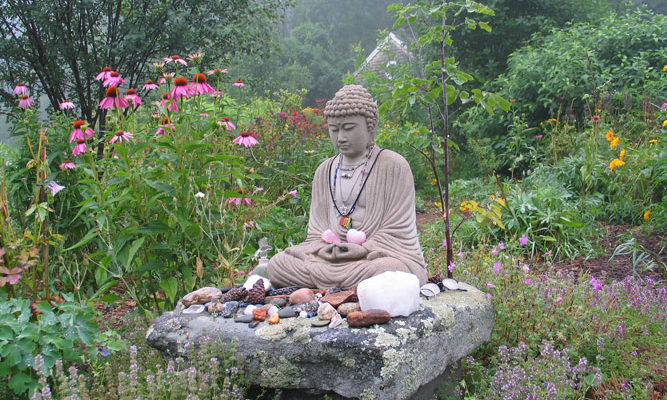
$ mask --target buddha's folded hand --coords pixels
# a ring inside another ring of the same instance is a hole
[[[365,259],[368,254],[368,250],[360,245],[352,243],[333,243],[324,247],[318,252],[318,256],[322,259],[329,262],[338,262],[353,261],[363,259]]]

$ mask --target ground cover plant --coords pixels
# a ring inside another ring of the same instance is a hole
[[[574,25],[532,38],[530,44],[512,53],[506,74],[478,89],[472,76],[458,70],[457,60],[439,57],[457,20],[440,21],[448,9],[419,2],[413,9],[424,13],[421,20],[399,12],[411,25],[426,68],[391,67],[391,82],[377,77],[371,82],[380,103],[379,144],[405,155],[413,168],[417,190],[421,242],[431,275],[448,273],[485,291],[494,303],[496,320],[491,340],[465,360],[459,399],[659,399],[667,393],[665,315],[667,308],[665,230],[667,111],[667,68],[664,64],[664,16],[643,12],[600,17],[607,30],[591,23]],[[144,83],[124,84],[122,75],[101,66],[88,86],[102,94],[96,102],[96,118],[64,100],[43,119],[28,85],[13,82],[12,129],[20,144],[16,150],[4,151],[0,189],[0,398],[171,398],[255,398],[263,395],[249,391],[233,350],[211,342],[203,345],[197,363],[167,362],[144,342],[145,329],[155,315],[171,308],[181,296],[200,285],[227,286],[242,282],[255,263],[254,256],[260,238],[269,236],[273,253],[303,240],[310,199],[310,181],[317,164],[333,153],[322,111],[326,98],[307,105],[305,89],[250,96],[243,78],[231,75],[203,53],[157,58]],[[451,105],[451,136],[445,142],[438,107],[430,108],[436,119],[428,119],[428,104]],[[440,187],[445,151],[451,152],[448,208]],[[464,8],[489,16],[489,9],[468,2]],[[462,19],[468,28],[492,28],[473,19]],[[450,234],[445,234],[445,215],[450,219]]]

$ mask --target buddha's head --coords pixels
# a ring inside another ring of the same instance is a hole
[[[334,145],[343,155],[354,159],[364,154],[375,143],[375,135],[378,122],[378,108],[370,93],[361,85],[346,85],[335,94],[334,98],[327,102],[324,113],[327,118],[330,135]]]

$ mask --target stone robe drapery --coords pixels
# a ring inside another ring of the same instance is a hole
[[[311,203],[307,239],[302,243],[277,254],[269,260],[268,276],[275,287],[294,286],[325,289],[336,287],[345,289],[354,287],[362,280],[386,271],[402,271],[415,274],[423,285],[427,280],[425,263],[419,242],[416,227],[415,194],[413,176],[408,163],[401,155],[389,150],[384,150],[379,155],[359,199],[358,206],[364,209],[358,215],[356,211],[352,214],[352,228],[366,232],[367,240],[361,246],[345,243],[346,229],[339,224],[340,216],[334,212],[329,187],[329,172],[335,169],[335,157],[325,160],[318,168],[313,179]],[[322,240],[321,234],[330,228],[344,243],[328,244]]]

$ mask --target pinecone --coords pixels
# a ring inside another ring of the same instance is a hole
[[[247,296],[248,292],[245,288],[241,287],[237,287],[230,289],[224,296],[222,302],[235,301],[241,301]]]
[[[251,304],[263,304],[265,299],[265,290],[264,286],[263,279],[259,279],[253,286],[251,290],[248,293],[248,297],[247,301]]]
[[[440,273],[439,273],[435,275],[429,278],[428,277],[428,282],[436,284],[440,284],[442,282],[442,278]]]

